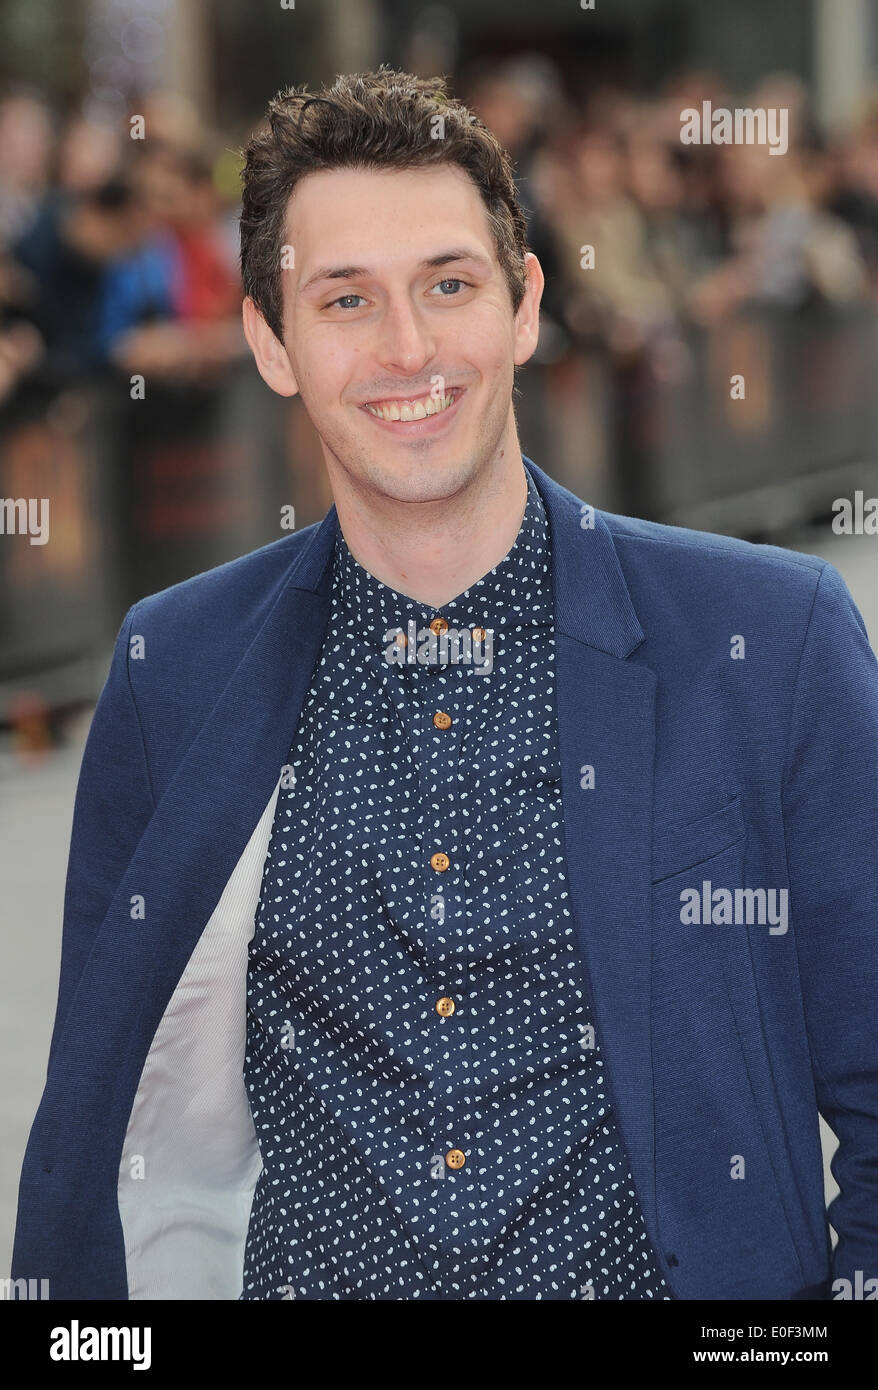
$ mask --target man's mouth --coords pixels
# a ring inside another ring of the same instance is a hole
[[[371,402],[364,405],[364,409],[377,418],[392,422],[412,422],[440,414],[454,405],[462,392],[462,388],[454,387],[438,397],[430,393],[415,397]]]

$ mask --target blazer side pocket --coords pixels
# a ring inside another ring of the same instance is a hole
[[[724,806],[690,823],[677,826],[662,826],[653,835],[652,883],[660,882],[710,859],[732,846],[747,833],[739,795]]]

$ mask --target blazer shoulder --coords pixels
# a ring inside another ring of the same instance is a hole
[[[160,796],[188,748],[283,595],[286,586],[295,581],[298,568],[302,564],[302,588],[311,588],[318,563],[302,563],[321,523],[316,524],[141,599],[129,613],[129,640],[139,637],[138,658],[129,660],[131,686],[156,797]],[[319,563],[326,560],[321,547]]]
[[[236,558],[141,598],[134,606],[136,616],[164,622],[179,619],[187,623],[194,619],[209,621],[212,615],[227,624],[255,609],[262,610],[274,599],[322,523],[317,522]]]
[[[632,572],[647,573],[654,578],[675,577],[706,585],[708,592],[721,589],[728,592],[728,585],[744,585],[750,595],[762,593],[768,598],[786,595],[792,598],[812,599],[827,562],[821,557],[770,544],[750,542],[742,539],[605,512],[601,512],[622,563]]]

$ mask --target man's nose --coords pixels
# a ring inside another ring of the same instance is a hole
[[[381,326],[378,359],[385,370],[391,371],[395,369],[407,374],[417,371],[435,355],[435,337],[425,318],[407,298],[391,305],[384,316]]]

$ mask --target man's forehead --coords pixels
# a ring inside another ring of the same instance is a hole
[[[367,169],[356,167],[315,171],[302,177],[290,195],[285,214],[285,227],[288,241],[294,228],[300,236],[310,232],[323,238],[338,228],[341,218],[347,218],[361,234],[364,228],[364,199],[371,198],[370,215],[393,225],[407,205],[435,229],[440,222],[459,223],[463,215],[483,232],[488,229],[486,210],[477,186],[468,174],[454,165],[441,164],[411,169]],[[328,227],[325,220],[327,206],[331,209],[332,221]]]

